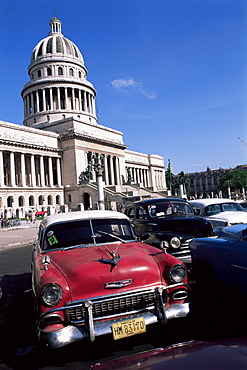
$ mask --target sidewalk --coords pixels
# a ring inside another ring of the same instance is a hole
[[[13,228],[6,228],[0,229],[0,251],[5,249],[18,247],[33,244],[35,239],[36,239],[40,222],[39,220],[34,223],[23,221],[21,221],[21,226]]]

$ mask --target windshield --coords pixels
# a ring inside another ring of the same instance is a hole
[[[125,241],[135,239],[132,229],[128,220],[120,219],[94,219],[92,220],[79,220],[54,224],[49,226],[45,231],[42,250],[53,249],[61,249],[76,246],[81,246],[116,242],[116,236]],[[114,238],[110,236],[114,234]]]
[[[165,202],[153,204],[148,207],[149,215],[154,218],[156,217],[160,217],[167,216],[179,213],[186,214],[193,214],[193,211],[190,205],[191,204],[189,204],[185,202],[173,201],[171,202]]]
[[[205,206],[204,212],[206,215],[210,215],[215,214],[220,212],[233,211],[245,211],[241,205],[237,203],[236,203],[226,202],[228,203],[213,204],[206,207]]]

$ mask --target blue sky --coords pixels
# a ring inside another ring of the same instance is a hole
[[[128,149],[148,154],[158,154],[164,157],[165,165],[171,160],[174,173],[204,171],[208,166],[213,169],[233,167],[247,163],[247,1],[238,0],[78,0],[0,0],[0,62],[1,78],[0,120],[22,124],[23,118],[23,104],[20,93],[24,85],[30,79],[27,72],[32,50],[41,39],[49,35],[49,20],[55,15],[62,21],[62,33],[77,45],[82,53],[88,72],[88,79],[97,90],[97,109],[100,124],[116,129],[124,133],[124,141]]]

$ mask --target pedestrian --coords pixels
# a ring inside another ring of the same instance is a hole
[[[34,224],[36,220],[35,216],[35,212],[32,212],[32,221]]]

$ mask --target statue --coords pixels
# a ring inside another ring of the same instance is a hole
[[[91,162],[89,162],[87,168],[86,166],[86,170],[81,172],[80,176],[79,177],[79,185],[87,183],[92,179],[92,166]]]
[[[132,176],[131,169],[130,167],[127,167],[127,184],[131,184],[132,180]]]

